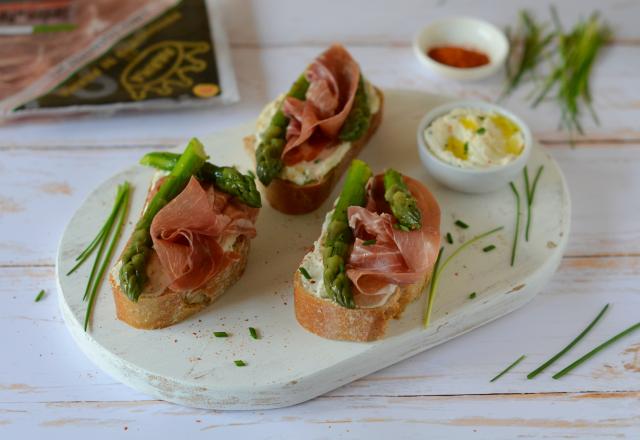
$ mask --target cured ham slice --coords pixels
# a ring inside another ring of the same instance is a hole
[[[183,191],[157,213],[152,222],[150,230],[154,248],[163,267],[171,279],[170,289],[177,291],[196,289],[204,284],[236,257],[232,252],[225,252],[222,244],[225,239],[242,235],[252,238],[256,235],[254,223],[259,209],[246,206],[227,194],[217,190],[211,185],[202,186],[193,176]]]
[[[355,235],[355,242],[347,264],[347,275],[355,287],[354,297],[357,307],[370,307],[384,304],[389,296],[393,293],[395,286],[413,284],[423,279],[425,273],[433,267],[439,250],[440,242],[440,212],[438,204],[432,195],[420,182],[405,176],[405,182],[414,197],[422,214],[422,228],[414,231],[404,231],[394,228],[395,221],[383,196],[384,191],[382,175],[378,175],[370,183],[368,194],[368,202],[366,207],[352,206],[348,208],[349,224]],[[375,240],[375,244],[364,245],[366,240]]]
[[[339,132],[352,108],[360,76],[360,69],[358,65],[346,49],[342,45],[334,44],[311,64],[306,71],[306,77],[310,84],[304,101],[288,96],[283,103],[283,112],[290,120],[287,128],[285,149],[283,149],[282,158],[286,165],[292,165],[302,161],[309,161],[315,159],[324,149],[334,146]]]

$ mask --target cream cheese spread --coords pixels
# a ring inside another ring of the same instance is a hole
[[[423,134],[428,147],[435,156],[444,162],[463,168],[474,169],[485,169],[505,165],[516,159],[524,149],[524,138],[521,129],[514,121],[500,113],[468,108],[455,108],[448,113],[437,118],[426,128]]]

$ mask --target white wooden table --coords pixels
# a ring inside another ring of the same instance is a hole
[[[199,136],[255,117],[262,105],[286,88],[303,65],[332,41],[345,42],[371,80],[384,88],[412,88],[464,97],[495,99],[502,87],[502,77],[470,84],[445,81],[426,74],[411,53],[410,42],[413,33],[426,22],[439,17],[460,14],[480,16],[502,26],[513,20],[522,6],[548,17],[547,2],[529,0],[516,2],[350,0],[326,7],[319,1],[278,0],[274,1],[227,0],[222,3],[242,101],[224,109],[139,115],[128,115],[2,127],[0,133],[0,333],[3,337],[0,371],[0,438],[110,438],[114,436],[191,438],[198,434],[216,438],[505,438],[640,438],[640,335],[623,340],[562,380],[554,381],[547,373],[529,381],[523,376],[574,337],[608,301],[612,306],[607,316],[559,366],[563,366],[596,344],[639,319],[640,300],[640,2],[581,0],[556,2],[567,24],[599,7],[616,29],[616,38],[596,68],[593,80],[595,103],[602,125],[587,124],[587,133],[572,149],[557,127],[559,112],[551,103],[532,111],[525,100],[526,87],[504,103],[529,123],[535,135],[560,164],[568,180],[573,202],[572,236],[561,269],[550,284],[530,305],[492,324],[314,400],[294,407],[262,412],[228,412],[195,410],[153,400],[114,381],[88,361],[71,340],[58,311],[53,267],[58,241],[64,226],[86,195],[99,183],[151,150],[170,147],[190,136]],[[491,377],[524,352],[528,358],[498,382],[488,383]],[[33,302],[40,288],[48,293],[40,303]]]

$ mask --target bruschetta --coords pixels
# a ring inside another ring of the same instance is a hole
[[[355,159],[348,172],[343,189],[332,210],[326,216],[320,236],[314,244],[313,250],[306,254],[294,276],[294,304],[297,321],[307,330],[328,339],[356,341],[370,341],[382,338],[390,319],[399,317],[409,303],[419,296],[430,279],[440,246],[440,210],[437,201],[422,183],[391,169],[374,177],[366,163]]]
[[[256,188],[253,176],[242,174],[234,168],[217,166],[207,162],[202,145],[194,138],[182,155],[162,152],[147,154],[141,163],[161,169],[151,183],[143,212],[122,254],[109,275],[118,318],[135,328],[152,329],[166,327],[181,321],[210,305],[241,277],[247,263],[251,239],[256,236],[255,222],[261,205],[260,196]]]
[[[371,84],[362,74],[359,65],[342,45],[334,44],[314,60],[294,83],[289,92],[280,96],[264,108],[258,119],[255,134],[245,137],[245,148],[255,157],[257,177],[264,186],[266,198],[275,209],[288,214],[304,214],[315,210],[326,200],[351,161],[367,143],[381,123],[384,101],[382,92]]]

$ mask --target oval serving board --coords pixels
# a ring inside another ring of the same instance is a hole
[[[503,224],[505,229],[462,252],[442,275],[430,327],[425,330],[421,324],[427,293],[409,306],[401,318],[390,323],[385,339],[371,343],[356,343],[325,340],[300,328],[293,313],[292,277],[300,261],[319,234],[323,217],[339,190],[317,212],[302,216],[286,216],[265,205],[257,222],[258,236],[253,242],[246,274],[214,305],[186,321],[162,330],[137,330],[117,320],[109,283],[104,281],[98,296],[89,333],[81,328],[87,304],[81,300],[91,264],[86,264],[72,276],[65,275],[80,251],[91,240],[111,208],[118,183],[128,180],[134,185],[129,220],[115,255],[119,254],[140,212],[153,171],[136,165],[108,180],[93,192],[74,215],[61,239],[57,262],[60,307],[69,330],[82,350],[102,369],[125,384],[157,398],[193,407],[220,409],[257,409],[281,407],[303,402],[460,335],[523,306],[536,295],[555,272],[568,239],[570,220],[570,198],[562,173],[548,153],[536,146],[529,162],[530,173],[543,164],[545,168],[536,193],[532,238],[528,243],[521,239],[515,267],[509,265],[515,215],[515,199],[509,188],[487,195],[467,195],[450,191],[430,179],[422,168],[416,149],[416,127],[422,115],[447,99],[414,91],[387,91],[382,126],[360,156],[377,172],[391,166],[426,183],[440,203],[442,211],[442,233],[451,232],[456,242],[452,246],[443,241],[446,256],[468,238]],[[254,130],[252,122],[202,139],[214,163],[236,165],[245,170],[252,165],[242,146],[242,137]],[[248,326],[257,328],[262,338],[256,341],[249,336]],[[457,218],[471,225],[466,231],[452,225]],[[230,338],[214,338],[212,331],[227,331]],[[481,250],[490,243],[497,248],[488,254]],[[236,359],[245,360],[247,367],[235,367]],[[473,301],[468,298],[470,290],[478,293]],[[523,182],[517,182],[524,199]]]

